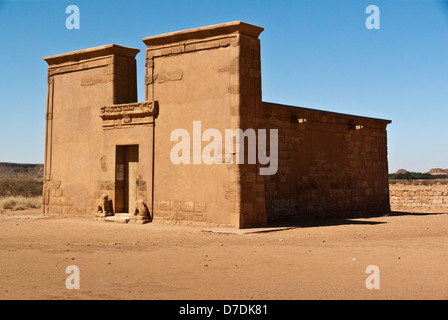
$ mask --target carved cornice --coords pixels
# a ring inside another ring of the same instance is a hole
[[[109,44],[111,45],[106,45],[62,54],[61,54],[43,58],[48,64],[51,67],[58,65],[76,63],[86,60],[89,60],[97,58],[102,58],[113,55],[117,55],[131,58],[135,58],[135,57],[140,50],[138,49],[121,46],[113,44]]]
[[[110,105],[101,107],[100,116],[103,120],[103,128],[108,129],[121,128],[153,123],[158,114],[158,103],[156,100],[154,103],[146,101],[148,102],[133,103]]]

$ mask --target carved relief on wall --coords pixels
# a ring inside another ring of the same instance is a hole
[[[139,125],[152,124],[157,116],[158,114],[158,102],[156,101],[153,103],[148,101],[146,102],[136,103],[120,104],[105,106],[101,107],[100,116],[103,120],[103,128],[107,129],[124,128]]]

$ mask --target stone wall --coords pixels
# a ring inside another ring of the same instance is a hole
[[[278,159],[279,167],[276,175],[265,177],[266,208],[269,220],[299,218],[309,216],[317,217],[336,216],[361,216],[389,211],[389,202],[386,125],[391,121],[347,115],[304,108],[265,103],[263,103],[263,126],[270,129],[278,129]]]
[[[264,209],[262,193],[257,197],[257,187],[263,189],[263,185],[256,178],[256,165],[228,163],[225,159],[234,158],[234,152],[227,153],[224,147],[215,154],[215,158],[222,157],[227,164],[208,165],[201,160],[201,150],[208,144],[200,141],[203,132],[208,129],[215,129],[224,134],[226,129],[235,129],[257,128],[255,113],[261,113],[261,94],[260,41],[257,36],[264,30],[259,27],[240,22],[229,23],[150,37],[142,39],[147,46],[146,55],[145,87],[146,101],[158,101],[161,109],[155,124],[154,145],[154,218],[178,221],[189,220],[210,222],[239,228],[266,223],[266,213]],[[189,163],[174,164],[171,159],[171,150],[178,140],[171,138],[172,133],[180,129],[188,131],[190,135],[190,148]],[[199,136],[199,152],[195,153],[194,140]],[[197,132],[193,124],[200,121]]]
[[[137,97],[135,56],[140,50],[114,45],[107,45],[44,58],[48,65],[45,155],[43,201],[42,212],[49,215],[92,215],[97,212],[99,197],[102,193],[107,193],[110,199],[114,199],[115,163],[115,145],[120,144],[141,143],[130,134],[125,134],[122,130],[119,139],[112,133],[105,134],[101,108],[119,103],[134,103]],[[145,140],[150,135],[145,133]]]
[[[154,219],[160,219],[174,221],[185,221],[183,220],[201,222],[206,221],[205,213],[206,211],[206,202],[185,201],[177,200],[172,201],[154,201],[154,209],[157,214]]]
[[[392,180],[389,182],[390,196],[391,211],[426,213],[448,213],[448,180]]]

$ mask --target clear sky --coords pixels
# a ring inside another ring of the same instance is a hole
[[[239,20],[266,28],[261,35],[263,96],[265,101],[393,120],[388,129],[389,171],[393,172],[401,168],[423,172],[433,168],[448,168],[448,1],[438,0],[176,0],[151,1],[135,0],[0,0],[0,162],[43,163],[44,155],[47,65],[42,57],[113,43],[141,49],[137,57],[139,101],[144,101],[144,45],[141,38],[186,29]],[[65,12],[67,5],[77,5],[80,10],[80,29],[67,30],[65,22],[68,16]],[[366,29],[366,7],[376,5],[380,10],[380,30]]]

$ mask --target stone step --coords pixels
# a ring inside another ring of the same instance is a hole
[[[105,217],[104,220],[108,222],[128,223],[131,219],[131,217],[115,216],[111,216],[109,217]]]
[[[146,224],[151,222],[151,220],[130,214],[124,213],[119,213],[112,216],[105,217],[99,216],[97,216],[96,219],[104,220],[104,221],[108,222],[127,223],[132,222],[130,223],[142,224]]]
[[[114,217],[127,218],[132,218],[133,216],[132,214],[126,213],[118,213],[114,214]]]

